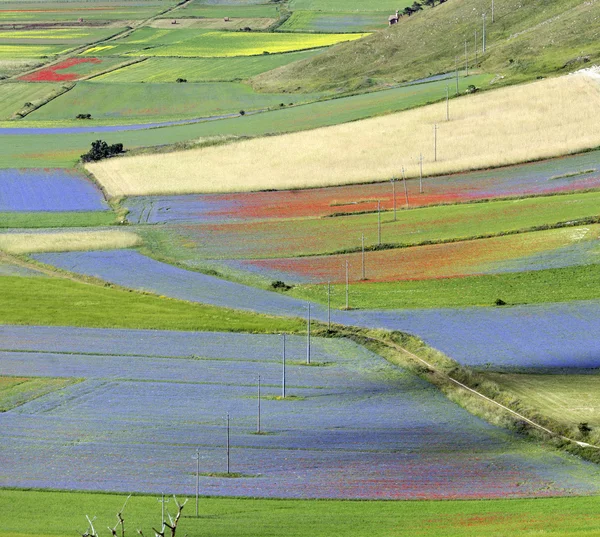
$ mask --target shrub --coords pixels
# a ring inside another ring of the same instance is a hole
[[[289,290],[293,287],[291,286],[286,284],[282,281],[280,280],[276,280],[278,281],[274,281],[271,283],[271,287],[276,290],[280,290],[285,291]]]
[[[494,303],[497,306],[502,306],[506,305],[506,302],[503,300],[499,298],[497,298]]]
[[[583,437],[587,437],[592,430],[592,429],[588,424],[587,422],[580,422],[578,426],[579,431]]]
[[[104,140],[97,140],[91,143],[91,150],[81,156],[82,161],[85,162],[97,161],[114,156],[123,152],[123,144],[121,143],[114,144],[109,146]]]
[[[76,117],[76,119],[92,119],[91,114],[87,113],[88,114],[78,114]]]
[[[245,111],[244,110],[240,110],[239,112],[240,116],[244,116],[245,115]]]
[[[178,83],[186,83],[187,81],[187,79],[183,78],[177,78],[176,81]]]

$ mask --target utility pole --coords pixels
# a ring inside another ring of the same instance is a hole
[[[349,308],[349,266],[348,261],[347,259],[345,264],[346,274],[346,302],[346,310],[350,309]]]
[[[434,124],[434,162],[437,162],[437,131],[438,127],[437,124]]]
[[[422,174],[423,166],[423,156],[421,152],[419,158],[420,167],[419,186],[419,191],[421,195],[423,193],[422,182],[422,178],[423,172]]]
[[[311,360],[311,328],[310,324],[311,320],[311,305],[312,304],[308,303],[308,307],[307,330],[307,351],[306,364],[310,366]]]
[[[195,458],[197,463],[196,468],[196,518],[198,518],[199,514],[199,460],[200,462],[199,448],[196,449],[196,454]],[[163,529],[164,527],[164,502],[163,504]]]
[[[366,280],[365,273],[365,258],[364,239],[364,232],[362,235],[361,245],[362,255],[361,254],[362,260],[362,280]]]
[[[455,56],[455,60],[456,86],[456,94],[458,97],[459,93],[459,84],[458,65],[458,56]]]
[[[405,172],[404,165],[402,168],[402,175],[404,190],[405,195],[406,207],[408,210],[409,206],[409,200],[407,186]]]
[[[378,213],[378,245],[381,245],[381,213],[380,200],[378,200],[378,209],[377,207]]]
[[[394,221],[396,221],[396,202],[395,183],[395,178],[392,178],[391,181],[393,189],[393,205]]]
[[[283,360],[282,381],[282,398],[286,398],[286,336],[287,335],[283,334],[283,345],[282,354]]]
[[[486,25],[485,27],[486,19],[486,13],[482,13],[483,25],[482,44],[482,53],[485,53],[486,49]]]
[[[230,417],[229,413],[227,413],[226,418],[226,425],[227,435],[226,442],[227,462],[227,474],[230,474]]]
[[[328,331],[332,330],[331,329],[331,285],[329,281],[328,283]]]
[[[449,121],[449,88],[447,84],[446,89],[446,121]]]
[[[257,424],[257,434],[261,434],[261,377],[259,373],[258,378],[258,393]]]
[[[171,500],[165,500],[164,493],[161,494],[161,499],[156,500],[160,502],[161,502],[161,522],[163,529],[164,527],[165,515],[164,511],[165,509],[165,503],[167,503]],[[198,482],[199,471],[199,464],[198,462],[197,469],[197,480]],[[198,489],[198,483],[197,484],[197,491]],[[199,456],[198,459],[199,461]]]

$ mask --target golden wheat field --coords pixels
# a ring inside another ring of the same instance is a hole
[[[78,251],[116,249],[133,247],[141,244],[141,237],[131,232],[109,230],[111,231],[38,233],[0,233],[0,250],[13,254],[21,254],[41,252]]]
[[[450,120],[446,122],[446,102],[439,103],[400,113],[324,128],[273,137],[259,138],[225,145],[164,154],[120,158],[86,165],[111,196],[241,191],[302,188],[384,180],[400,176],[403,166],[408,177],[419,176],[418,157],[423,153],[423,174],[431,175],[510,164],[576,152],[600,145],[600,80],[595,72],[588,71],[462,97],[450,101]],[[437,125],[437,161],[434,157],[434,125]]]

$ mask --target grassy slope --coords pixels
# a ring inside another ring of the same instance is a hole
[[[126,290],[87,284],[60,278],[27,278],[7,276],[0,278],[0,324],[50,325],[55,326],[81,326],[107,328],[129,328],[216,331],[276,332],[287,331],[295,332],[303,330],[304,322],[271,317],[211,306],[200,305]]]
[[[23,83],[0,84],[0,119],[4,120],[11,119],[14,114],[23,109],[25,103],[28,102],[35,104],[42,101],[56,90],[60,86],[56,84],[46,83],[29,84]]]
[[[471,66],[475,58],[475,30],[481,37],[482,25],[482,13],[491,9],[487,0],[454,0],[402,19],[398,25],[353,43],[336,46],[319,57],[288,66],[257,76],[254,80],[255,87],[270,91],[293,90],[312,91],[316,89],[368,87],[380,80],[408,80],[454,69],[455,57],[462,63],[464,59],[464,44],[467,39]],[[600,5],[596,2],[583,4],[578,0],[562,0],[554,2],[535,0],[524,2],[517,0],[506,0],[495,5],[495,22],[491,25],[491,15],[487,17],[487,50],[482,62],[481,41],[477,41],[479,61],[483,70],[506,76],[516,81],[558,71],[572,70],[583,63],[576,61],[563,69],[567,62],[583,56],[589,56],[592,62],[600,58],[600,32],[597,24],[590,24],[589,20],[596,20],[600,13]]]
[[[209,535],[213,537],[273,537],[282,535],[282,527],[288,537],[328,537],[334,535],[353,537],[428,537],[445,536],[478,537],[543,533],[557,537],[597,535],[600,530],[600,517],[597,513],[595,497],[575,498],[479,501],[418,501],[408,502],[272,500],[201,498],[199,505],[200,518],[194,518],[194,500],[188,501],[178,528],[182,535]],[[96,528],[114,526],[116,513],[123,507],[126,495],[4,490],[0,492],[0,537],[7,537],[66,537],[86,528],[85,514],[96,518]],[[141,528],[146,536],[151,533],[150,526],[158,523],[160,512],[155,496],[134,496],[129,501],[123,514],[126,529]],[[173,512],[172,498],[168,509]]]
[[[350,308],[369,309],[432,308],[479,306],[492,306],[496,299],[500,298],[509,304],[527,304],[596,299],[600,297],[600,290],[597,284],[600,273],[600,265],[588,265],[584,266],[516,273],[512,273],[431,280],[395,282],[391,283],[362,283],[350,286],[349,302]],[[290,293],[294,296],[327,304],[327,285],[308,285],[295,287]],[[345,287],[341,285],[332,285],[331,298],[331,307],[342,308],[345,304]]]

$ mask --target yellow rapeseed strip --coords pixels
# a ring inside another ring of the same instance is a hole
[[[136,233],[121,231],[108,231],[61,232],[51,233],[0,233],[0,250],[13,254],[21,254],[41,252],[82,251],[116,249],[133,247],[141,244],[141,238]]]
[[[165,154],[113,159],[87,166],[111,196],[244,191],[314,187],[383,180],[400,176],[403,165],[408,177],[419,175],[418,157],[421,152],[424,157],[423,172],[429,175],[510,164],[571,153],[598,146],[600,142],[600,80],[592,74],[577,73],[570,75],[463,97],[450,102],[450,121],[446,121],[446,102],[400,113],[324,128],[273,137],[265,137],[226,145]],[[437,161],[434,157],[434,125],[437,125]]]

